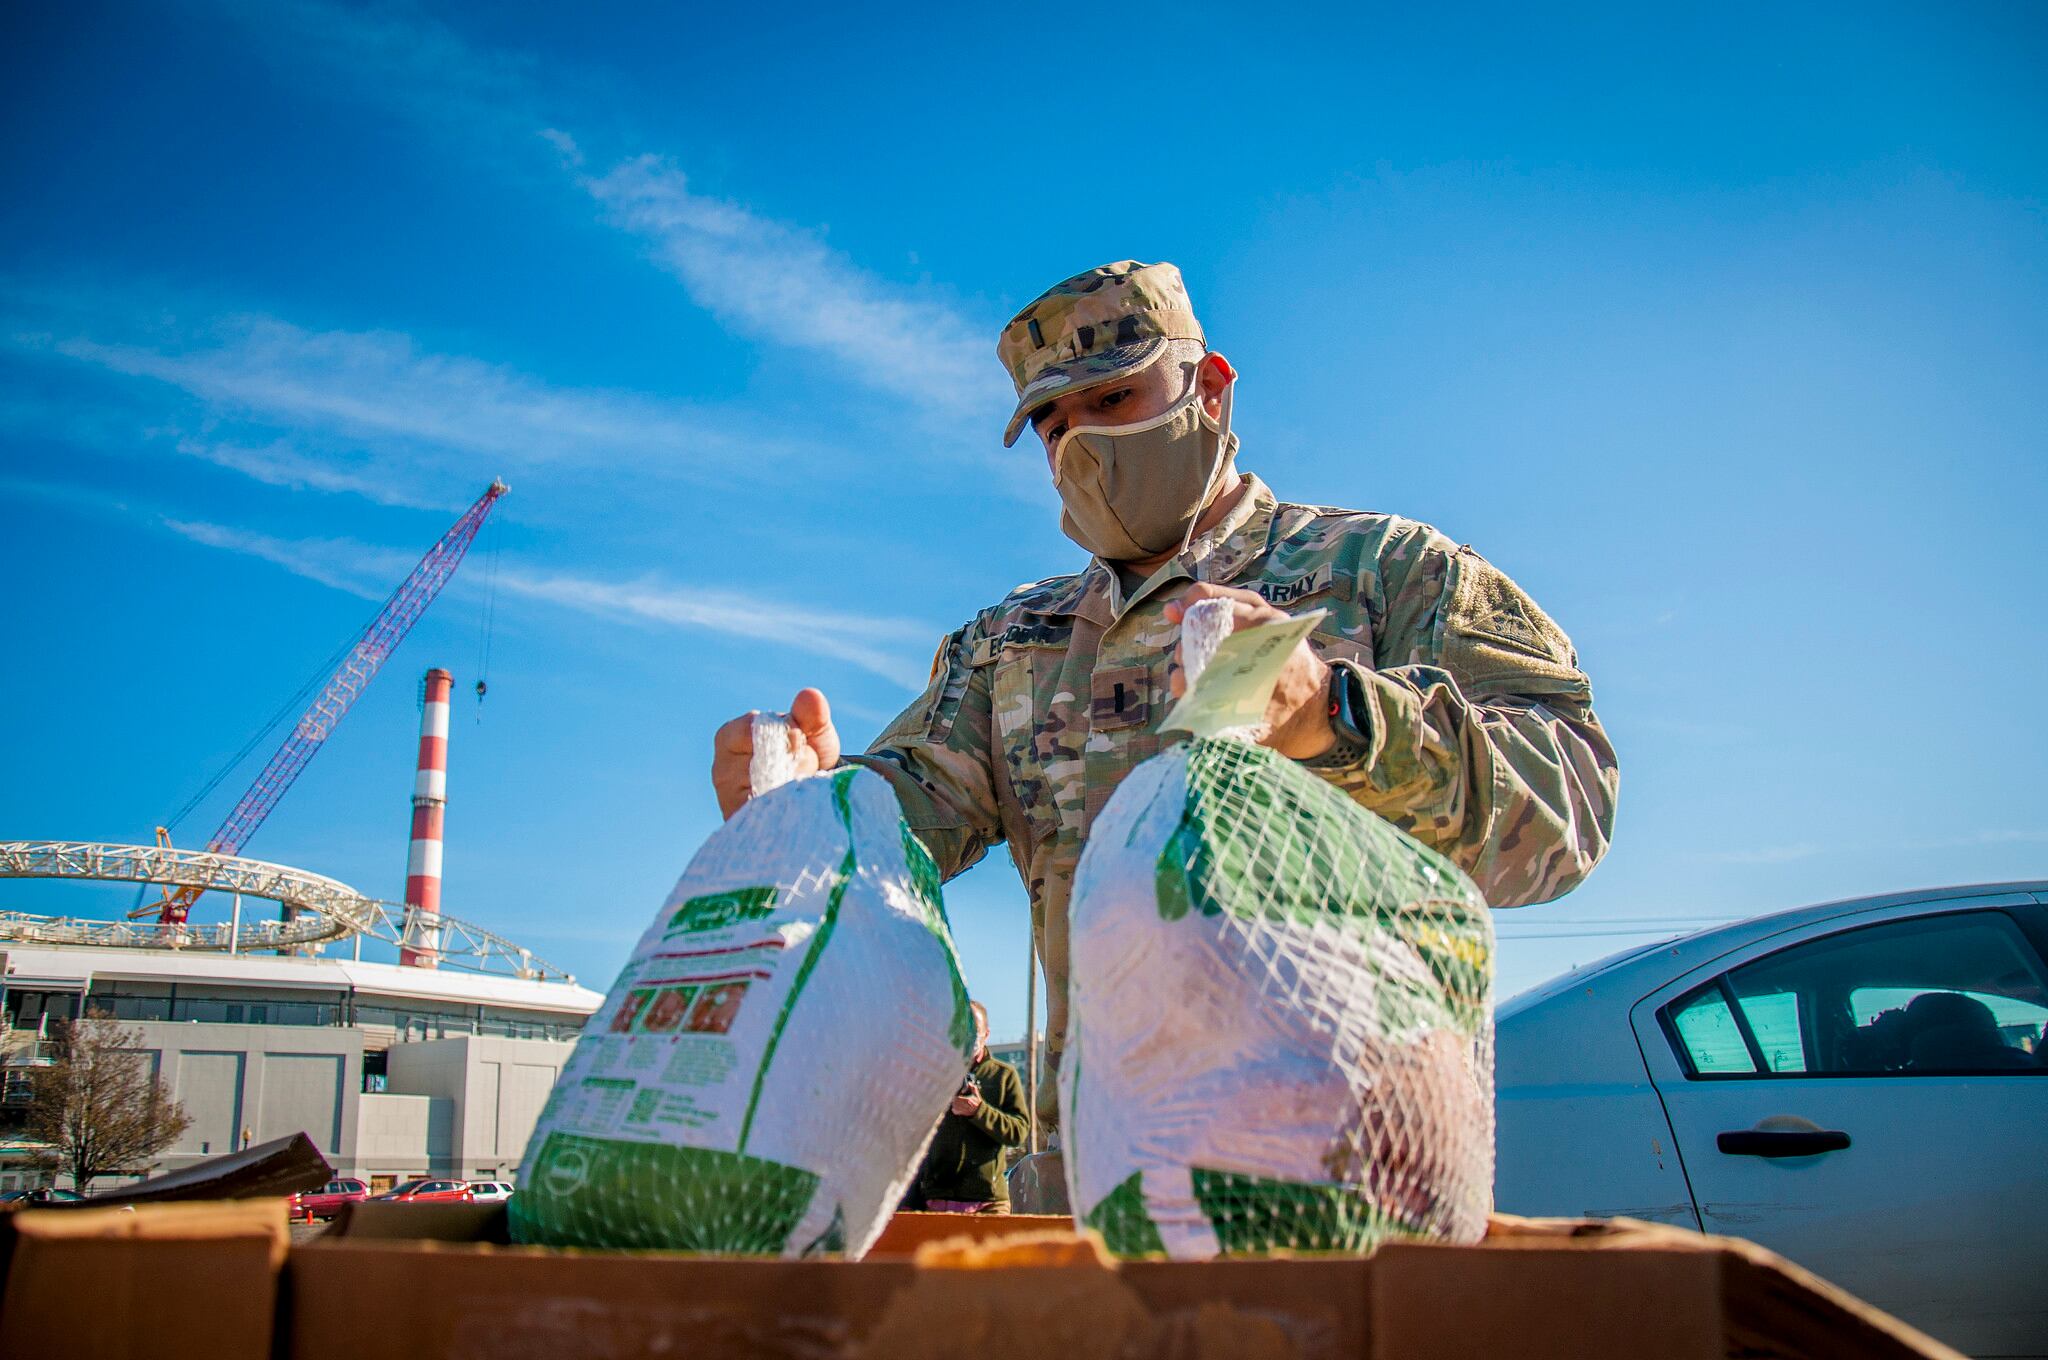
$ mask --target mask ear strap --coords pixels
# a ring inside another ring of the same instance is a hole
[[[1231,381],[1227,383],[1220,398],[1217,464],[1203,492],[1201,503],[1175,555],[1185,552],[1191,543],[1201,516],[1206,510],[1223,471],[1231,462],[1231,421],[1236,378],[1233,374]],[[1198,427],[1207,421],[1199,407],[1199,366],[1196,373]]]

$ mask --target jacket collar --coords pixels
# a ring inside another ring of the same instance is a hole
[[[1226,518],[1212,530],[1196,539],[1178,560],[1195,580],[1223,584],[1236,580],[1253,563],[1265,554],[1277,505],[1276,497],[1256,474],[1245,473],[1245,492]]]

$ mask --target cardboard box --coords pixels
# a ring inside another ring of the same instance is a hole
[[[279,1279],[288,1246],[287,1201],[275,1199],[81,1210],[22,1210],[4,1216],[0,1232],[11,1240],[4,1291],[0,1296],[0,1355],[78,1360],[139,1360],[143,1357],[201,1360],[267,1360],[273,1353]]]
[[[951,1214],[926,1212],[901,1212],[894,1214],[868,1253],[867,1259],[913,1256],[922,1247],[935,1242],[980,1241],[1038,1233],[1072,1233],[1074,1220],[1064,1215]]]
[[[663,1253],[590,1253],[504,1245],[503,1205],[358,1205],[327,1236],[291,1247],[280,1284],[282,1203],[19,1214],[17,1251],[0,1310],[0,1353],[12,1356],[189,1356],[234,1360],[620,1360],[640,1356],[903,1360],[984,1352],[1015,1360],[1434,1360],[1451,1357],[1855,1360],[1955,1360],[1955,1353],[1753,1244],[1624,1220],[1596,1223],[1497,1218],[1486,1242],[1470,1247],[1392,1244],[1370,1258],[1305,1257],[1189,1263],[1111,1261],[1063,1219],[905,1214],[891,1224],[877,1254],[862,1262],[719,1260]]]
[[[876,1357],[904,1360],[998,1350],[1009,1360],[1140,1360],[1144,1357],[1288,1357],[1298,1360],[1425,1360],[1476,1357],[1838,1360],[1956,1360],[1956,1353],[1753,1244],[1627,1220],[1596,1223],[1498,1218],[1480,1246],[1390,1245],[1368,1259],[1313,1257],[1187,1263],[1110,1261],[1061,1218],[900,1214],[862,1263],[712,1260],[660,1253],[578,1253],[451,1239],[502,1235],[501,1207],[364,1205],[329,1238],[295,1249],[287,1272],[291,1360],[609,1360],[630,1355]],[[355,1324],[366,1299],[384,1300],[374,1331]]]

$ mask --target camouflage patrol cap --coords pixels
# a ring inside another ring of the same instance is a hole
[[[1170,263],[1144,264],[1129,259],[1091,269],[1054,286],[1025,307],[1003,328],[997,353],[1012,378],[1020,399],[1004,433],[1004,446],[1013,445],[1031,411],[1064,394],[1096,386],[1144,367],[1160,354],[1171,339],[1204,340],[1178,269]]]

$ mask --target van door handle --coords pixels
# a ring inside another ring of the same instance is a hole
[[[1851,1146],[1851,1138],[1845,1131],[1818,1129],[1782,1129],[1754,1128],[1744,1130],[1723,1132],[1717,1135],[1717,1148],[1724,1154],[1776,1158],[1813,1155],[1846,1149]]]

